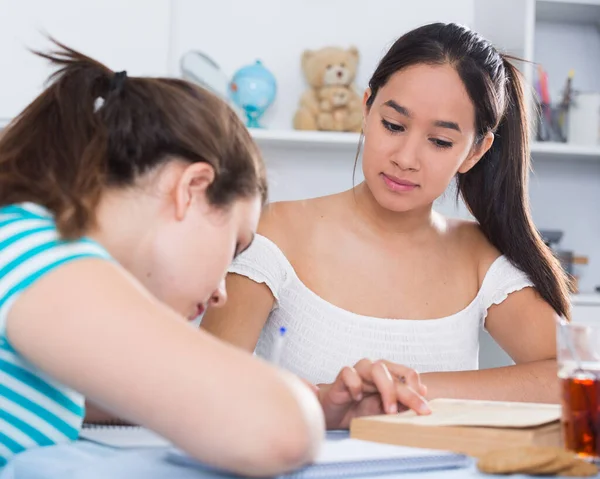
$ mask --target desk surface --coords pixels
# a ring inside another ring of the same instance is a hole
[[[208,473],[172,464],[165,459],[166,450],[160,449],[139,449],[119,450],[81,441],[74,444],[40,448],[20,454],[9,463],[0,473],[0,479],[107,479],[195,479],[212,478],[225,479],[232,476]],[[455,479],[493,477],[480,474],[473,468],[442,471],[376,476],[380,479]],[[509,476],[514,479],[527,477],[528,476]]]

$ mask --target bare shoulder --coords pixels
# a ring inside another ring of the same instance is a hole
[[[480,225],[475,221],[451,218],[453,219],[447,219],[447,230],[451,238],[459,244],[461,249],[466,252],[474,260],[477,265],[479,279],[481,283],[485,275],[494,261],[501,255],[501,252],[490,242],[481,229]]]
[[[336,195],[327,196],[302,200],[274,202],[266,206],[263,211],[258,228],[258,233],[268,238],[279,246],[285,252],[297,244],[301,243],[302,239],[310,236],[317,224],[319,219],[324,212],[330,211],[336,202]]]

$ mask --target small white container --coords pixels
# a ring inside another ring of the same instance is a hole
[[[581,92],[574,95],[573,101],[568,111],[568,132],[567,137],[568,143],[583,145],[597,145],[600,141],[600,92]]]

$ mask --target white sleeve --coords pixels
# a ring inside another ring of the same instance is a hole
[[[493,305],[502,303],[511,293],[525,288],[534,286],[528,275],[518,268],[504,256],[501,256],[492,264],[485,277],[482,285],[480,297],[483,310],[482,319],[482,325],[484,327],[488,309]]]
[[[291,265],[283,253],[278,246],[267,238],[257,234],[251,246],[233,261],[228,271],[237,274],[247,277],[257,283],[264,283],[271,291],[275,299],[275,309],[278,305],[281,291],[289,279],[292,269]]]

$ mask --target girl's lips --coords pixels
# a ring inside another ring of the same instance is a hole
[[[382,173],[380,173],[387,187],[391,190],[397,192],[407,192],[415,189],[420,186],[408,180],[406,180]]]

